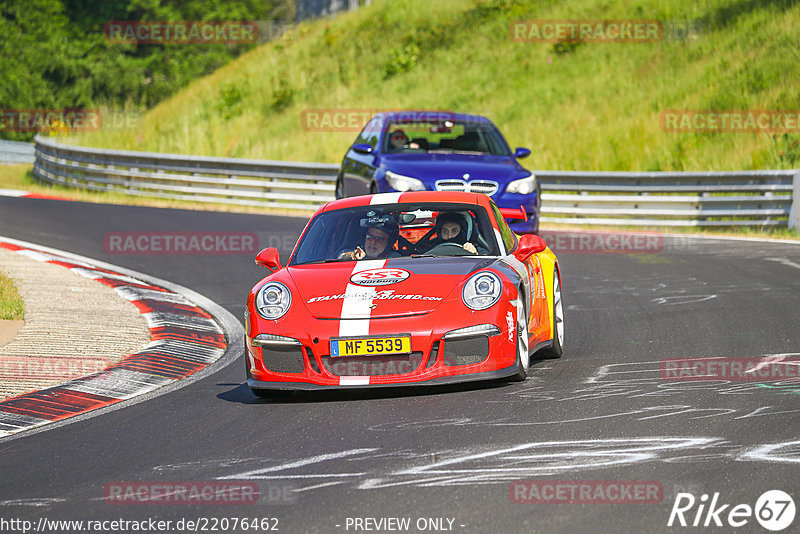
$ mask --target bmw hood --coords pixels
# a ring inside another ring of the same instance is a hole
[[[295,266],[287,268],[294,284],[295,298],[303,303],[314,317],[320,319],[339,319],[345,317],[362,317],[379,318],[430,313],[457,288],[469,274],[493,263],[494,258],[447,257],[431,258],[403,258]]]
[[[524,177],[530,173],[520,166],[514,158],[510,156],[455,154],[408,154],[384,156],[383,163],[385,170],[431,182],[442,179],[464,179],[464,174],[469,174],[469,179],[485,179],[503,182]]]

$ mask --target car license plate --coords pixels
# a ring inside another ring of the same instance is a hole
[[[333,339],[330,341],[331,345],[331,357],[350,356],[357,356],[390,355],[407,354],[411,352],[410,341],[410,336],[405,335],[403,336],[381,337],[367,338]]]

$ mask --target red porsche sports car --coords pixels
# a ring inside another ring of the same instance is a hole
[[[519,237],[512,232],[504,219],[525,219],[524,210],[500,210],[487,195],[461,192],[407,192],[370,195],[336,200],[323,205],[308,222],[285,267],[280,265],[278,249],[270,248],[260,251],[255,262],[273,271],[251,290],[246,305],[246,361],[248,385],[257,396],[268,396],[277,390],[300,390],[434,384],[503,378],[524,381],[532,354],[542,357],[561,357],[564,331],[558,260],[540,237],[530,234]]]

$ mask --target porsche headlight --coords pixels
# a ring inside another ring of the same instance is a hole
[[[384,174],[386,179],[389,184],[394,190],[402,192],[409,191],[421,191],[426,189],[422,181],[418,180],[418,179],[402,175],[388,171]]]
[[[502,283],[499,277],[493,273],[488,271],[482,271],[472,276],[463,287],[462,292],[462,299],[465,305],[471,309],[476,310],[483,310],[488,308],[495,304],[500,298],[502,291]]]
[[[506,191],[509,193],[523,194],[524,195],[530,194],[536,191],[536,180],[535,176],[531,174],[530,176],[510,182],[507,187]]]
[[[287,287],[281,283],[277,282],[268,282],[261,287],[256,294],[255,305],[257,312],[264,318],[270,320],[274,320],[283,316],[288,310],[291,304],[291,293]]]

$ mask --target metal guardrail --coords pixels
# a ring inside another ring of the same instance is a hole
[[[37,136],[33,175],[42,181],[93,190],[123,192],[127,194],[204,202],[292,209],[316,210],[323,203],[333,199],[335,182],[339,167],[331,164],[290,162],[176,155],[156,153],[99,149],[65,145]]]
[[[25,163],[34,163],[34,143],[4,140],[0,140],[0,163],[10,164]]]
[[[541,222],[549,223],[651,226],[800,226],[800,213],[792,199],[800,199],[800,170],[780,170],[715,172],[590,172],[533,170],[543,187]],[[34,175],[42,181],[93,190],[112,191],[163,198],[242,205],[312,210],[333,198],[338,165],[192,156],[98,149],[65,145],[37,136]]]
[[[608,172],[534,171],[542,186],[542,221],[557,223],[650,226],[797,226],[796,217],[792,220],[793,197],[800,199],[800,193],[796,189],[800,184],[800,170],[762,170],[757,171],[689,172]]]

